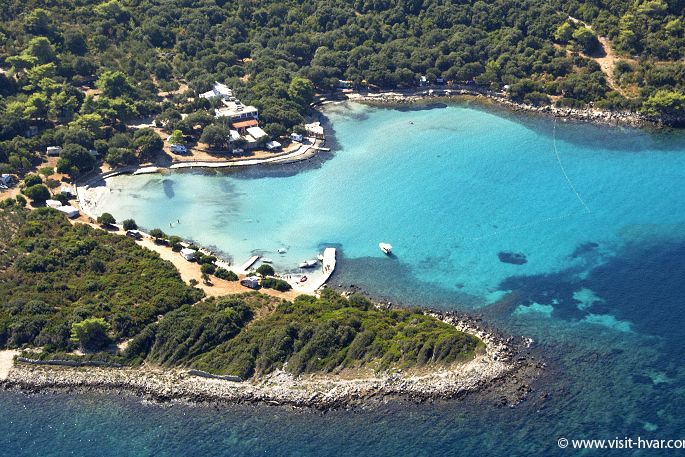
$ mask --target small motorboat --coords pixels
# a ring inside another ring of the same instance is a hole
[[[378,244],[380,249],[384,254],[388,255],[392,254],[392,246],[391,244],[382,242]]]
[[[269,258],[263,258],[261,259],[262,263],[273,263],[273,259]]]
[[[299,264],[299,268],[311,268],[317,265],[318,264],[318,260],[306,260]]]
[[[308,278],[307,277],[306,275],[302,275],[304,276],[300,277],[299,282],[302,283],[306,282]]]
[[[276,251],[280,254],[284,254],[287,253],[287,249],[285,248],[280,248]]]

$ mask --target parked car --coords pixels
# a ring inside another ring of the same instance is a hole
[[[127,230],[126,235],[127,236],[132,238],[136,240],[140,240],[143,238],[142,237],[141,233],[137,230]]]
[[[187,148],[183,145],[175,144],[171,144],[170,147],[171,152],[178,154],[186,154],[187,152]]]

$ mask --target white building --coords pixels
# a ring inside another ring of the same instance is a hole
[[[72,218],[76,217],[80,214],[78,210],[72,206],[68,205],[64,206],[61,206],[55,209],[65,214],[67,217]]]
[[[227,100],[233,96],[233,91],[224,84],[215,81],[213,88],[209,91],[199,95],[200,98],[204,98],[209,100],[219,98]]]
[[[290,137],[292,141],[303,143],[303,135],[295,133],[291,133]]]
[[[233,142],[240,140],[241,136],[239,132],[236,130],[231,129],[229,132],[230,137],[230,141]]]
[[[46,154],[49,156],[59,156],[62,150],[63,149],[59,146],[48,146],[46,150]]]
[[[247,133],[257,140],[267,137],[268,135],[264,130],[257,126],[253,126],[255,127],[250,127],[246,128]]]
[[[13,180],[13,179],[12,175],[8,174],[3,174],[1,175],[0,176],[0,188],[7,188],[12,184]]]
[[[64,205],[58,200],[54,200],[50,199],[45,201],[46,205],[47,206],[56,209]]]
[[[195,260],[196,255],[197,251],[193,249],[187,248],[183,248],[180,252],[181,256],[185,258],[184,259],[188,261],[192,261]]]
[[[219,108],[215,109],[215,117],[220,118],[228,118],[230,122],[251,119],[258,119],[258,110],[256,107],[242,104],[239,100],[223,100],[223,106]]]

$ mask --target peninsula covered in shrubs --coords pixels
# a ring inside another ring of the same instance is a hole
[[[467,368],[470,387],[512,368],[492,355],[502,350],[501,342],[490,340],[487,334],[474,335],[472,331],[418,309],[386,309],[357,294],[347,297],[325,288],[318,297],[302,295],[290,301],[253,292],[205,299],[202,291],[185,283],[172,264],[136,244],[134,240],[83,224],[73,224],[52,208],[27,209],[8,199],[0,211],[0,349],[24,351],[19,361],[31,361],[29,365],[18,362],[4,385],[30,387],[34,381],[46,388],[45,379],[55,379],[54,387],[69,382],[78,386],[73,368],[42,366],[53,361],[86,366],[97,365],[90,379],[100,379],[105,386],[110,376],[125,376],[133,384],[149,376],[198,372],[207,377],[215,376],[258,383],[268,380],[288,392],[277,398],[286,399],[302,388],[314,393],[319,388],[302,377],[312,376],[338,383],[345,379],[367,379],[364,390],[389,374],[406,370],[407,376],[422,373],[415,381],[440,397],[440,387],[431,383],[447,375],[450,395],[462,387],[459,372]],[[284,385],[273,378],[285,375]],[[432,372],[444,374],[433,378]]]

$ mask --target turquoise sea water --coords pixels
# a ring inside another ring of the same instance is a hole
[[[494,407],[490,401],[475,399],[427,405],[391,405],[362,411],[321,414],[272,408],[233,407],[208,410],[177,405],[166,409],[127,398],[0,395],[8,420],[0,424],[1,453],[9,449],[16,455],[138,455],[571,455],[575,452],[557,448],[557,438],[684,438],[685,422],[685,311],[685,134],[657,133],[516,116],[469,105],[405,111],[349,105],[329,107],[324,111],[337,143],[335,154],[285,168],[253,169],[223,174],[182,173],[114,178],[109,184],[113,191],[100,206],[120,220],[131,216],[148,229],[156,227],[215,247],[240,263],[255,251],[273,257],[281,271],[291,269],[326,245],[338,246],[343,258],[332,282],[358,286],[392,301],[476,312],[505,331],[534,338],[536,355],[549,365],[528,401],[514,409]],[[385,258],[376,247],[380,240],[394,244],[396,259]],[[274,252],[281,247],[289,248],[283,257]],[[617,456],[640,452],[613,451]]]

